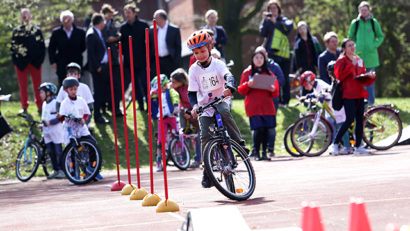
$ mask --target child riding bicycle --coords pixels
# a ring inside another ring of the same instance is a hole
[[[77,91],[79,86],[79,82],[77,78],[71,77],[67,77],[63,82],[63,89],[68,93],[68,97],[63,100],[60,107],[59,114],[60,121],[64,121],[64,141],[66,145],[70,142],[69,137],[69,130],[75,130],[79,137],[89,137],[93,140],[95,139],[92,137],[86,124],[87,119],[91,114],[90,110],[85,100],[81,96],[77,96]],[[68,119],[70,120],[65,121],[66,117],[79,119],[80,121],[79,123],[74,120]],[[104,178],[98,173],[96,180]]]
[[[217,97],[226,96],[230,96],[235,92],[234,83],[234,78],[223,62],[217,59],[211,58],[211,39],[209,34],[202,29],[193,33],[189,38],[187,44],[189,49],[193,51],[194,55],[197,60],[189,69],[189,78],[188,95],[190,103],[193,108],[191,112],[194,118],[198,118],[197,111],[201,106],[205,105]],[[245,146],[245,143],[236,124],[231,115],[229,105],[229,97],[216,106],[222,118],[223,122],[227,127],[229,136],[238,143],[249,153],[249,148]],[[199,119],[201,148],[203,154],[205,146],[211,138],[209,130],[209,126],[213,123],[213,119],[214,109],[208,108]],[[204,169],[202,181],[202,187],[207,188],[213,186]]]
[[[46,178],[51,179],[55,178],[60,179],[65,178],[65,175],[63,171],[63,162],[62,153],[63,133],[62,135],[63,128],[62,123],[58,120],[57,115],[56,102],[55,95],[57,91],[56,87],[53,83],[45,82],[40,85],[38,89],[40,92],[40,96],[43,101],[41,117],[42,123],[43,124],[42,129],[44,141],[45,143],[51,159],[54,171]]]

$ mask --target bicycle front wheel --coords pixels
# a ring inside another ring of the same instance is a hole
[[[364,123],[364,131],[363,138],[364,142],[374,149],[381,150],[386,150],[392,147],[398,143],[401,137],[402,133],[402,122],[399,117],[395,112],[385,109],[381,108],[369,112],[365,114]]]
[[[25,182],[31,179],[35,174],[39,166],[40,150],[39,146],[37,144],[33,143],[29,143],[26,148],[21,149],[17,157],[16,164],[16,170],[15,168],[17,178],[21,181]]]
[[[295,148],[299,153],[309,157],[319,156],[320,155],[327,150],[332,141],[332,131],[328,123],[325,119],[321,118],[318,123],[317,128],[315,132],[313,132],[313,128],[315,123],[315,115],[308,115],[298,120],[295,124],[291,134],[292,142]]]
[[[189,167],[190,161],[190,152],[189,145],[188,147],[186,140],[185,142],[177,137],[174,137],[170,142],[168,150],[170,156],[176,167],[181,170],[185,170]]]
[[[64,171],[69,181],[75,184],[85,184],[89,182],[94,179],[99,172],[101,167],[102,159],[101,152],[93,140],[85,138],[78,139],[79,146],[77,147],[74,143],[70,143],[64,150],[63,155],[64,167]]]
[[[288,127],[285,133],[284,138],[284,145],[286,150],[291,156],[296,157],[302,157],[303,155],[298,152],[293,145],[291,138],[291,132],[292,130],[294,125],[292,123],[292,125]]]
[[[227,148],[223,143],[221,138],[211,139],[206,146],[204,154],[204,163],[206,172],[215,186],[222,194],[231,199],[240,201],[248,199],[253,193],[255,189],[256,183],[255,173],[250,160],[246,153],[240,145],[231,139],[232,151],[238,166],[232,166],[232,162]]]

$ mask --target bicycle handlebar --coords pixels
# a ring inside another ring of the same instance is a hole
[[[224,99],[228,97],[217,97],[206,105],[204,106],[199,107],[197,111],[197,112],[199,116],[203,113],[205,109],[209,108],[216,104],[219,104]]]
[[[30,123],[35,124],[41,124],[41,122],[39,121],[34,120],[27,115],[23,114],[18,114],[16,115],[22,118]]]

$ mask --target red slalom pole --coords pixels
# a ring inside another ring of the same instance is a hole
[[[164,181],[165,195],[165,199],[168,200],[168,196],[167,177],[166,166],[165,145],[165,140],[164,129],[163,120],[162,99],[162,93],[160,75],[159,57],[158,52],[157,28],[157,23],[155,19],[154,22],[154,38],[155,50],[156,70],[157,74],[158,92],[159,103],[160,115],[160,124],[161,128],[160,128],[162,144],[162,153],[163,163]]]
[[[133,102],[133,106],[134,126],[134,134],[135,144],[136,162],[137,180],[138,186],[138,190],[141,186],[140,185],[140,181],[139,162],[138,141],[137,128],[136,108],[135,103],[135,83],[134,72],[133,57],[132,38],[133,37],[129,36],[129,46],[130,60],[131,74],[132,86],[132,90],[133,96],[132,94]]]
[[[114,126],[115,144],[116,161],[118,182],[115,182],[111,187],[111,191],[120,191],[126,183],[121,182],[120,179],[119,162],[118,145],[116,118],[115,111],[116,104],[115,106],[114,93],[113,79],[112,68],[111,49],[112,48],[108,48],[109,67],[110,75],[111,94],[113,122]]]
[[[124,71],[123,67],[122,50],[122,44],[123,43],[119,42],[119,48],[120,66],[121,76],[122,98],[123,100],[124,126],[125,141],[126,149],[127,160],[128,178],[128,182],[131,186],[130,162],[129,157],[129,150],[128,139],[127,128],[126,109],[126,105],[124,89]]]
[[[147,80],[148,109],[148,114],[149,134],[149,145],[150,165],[150,178],[151,190],[151,194],[154,194],[153,169],[153,163],[152,136],[152,124],[151,117],[152,119],[151,105],[150,84],[150,64],[149,59],[150,61],[149,46],[149,30],[147,27],[145,30],[146,51]]]

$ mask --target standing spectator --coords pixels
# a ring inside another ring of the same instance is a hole
[[[181,38],[180,29],[176,26],[169,23],[167,13],[161,9],[154,12],[153,18],[157,21],[158,51],[161,73],[162,73],[169,77],[173,71],[180,67],[181,63]],[[152,42],[153,40],[153,26],[151,26],[150,31],[150,36]]]
[[[131,81],[130,65],[129,46],[128,41],[130,35],[132,38],[132,44],[134,59],[133,58],[135,85],[135,92],[140,111],[144,111],[144,97],[147,98],[147,91],[146,68],[146,59],[145,55],[146,51],[145,46],[145,29],[150,27],[148,25],[145,21],[138,19],[137,13],[140,10],[133,4],[127,4],[124,8],[124,13],[127,21],[122,24],[120,28],[121,38],[120,40],[122,44],[123,49],[124,63],[125,83],[125,87],[127,87]]]
[[[279,85],[276,79],[275,83],[266,89],[251,88],[256,84],[253,78],[256,74],[264,74],[268,76],[265,78],[273,78],[273,73],[268,68],[267,61],[263,52],[259,51],[254,53],[251,64],[242,74],[240,84],[238,88],[238,92],[245,97],[245,110],[248,117],[249,117],[250,127],[253,132],[253,141],[254,149],[252,150],[256,160],[271,160],[266,154],[266,150],[262,150],[262,156],[259,155],[260,147],[267,135],[268,140],[275,138],[276,116],[276,110],[273,103],[272,97],[277,97],[279,94]],[[274,156],[274,146],[268,146],[268,150],[269,156]],[[274,144],[271,140],[268,144]]]
[[[375,68],[379,66],[379,60],[377,48],[381,45],[384,39],[384,36],[380,26],[377,20],[370,14],[371,10],[370,4],[366,1],[362,1],[359,5],[358,9],[359,13],[358,17],[352,21],[350,27],[348,37],[352,39],[357,45],[357,55],[362,58],[366,67],[367,71],[375,72]],[[369,94],[368,99],[370,105],[374,104],[375,98],[375,87],[374,82],[372,85],[365,87]]]
[[[223,45],[227,44],[228,39],[225,31],[223,27],[221,26],[216,25],[216,24],[218,20],[218,14],[216,10],[211,9],[206,12],[205,16],[205,20],[207,24],[204,28],[204,29],[208,29],[213,31],[213,36],[212,36],[215,42],[214,47],[220,52],[221,56],[222,59],[225,60],[225,55],[223,49]]]
[[[111,49],[112,67],[113,75],[115,112],[117,117],[122,115],[119,104],[122,96],[121,93],[121,89],[120,68],[119,64],[118,43],[119,39],[120,41],[121,35],[116,27],[113,17],[115,15],[118,13],[110,4],[104,4],[101,9],[101,13],[103,14],[106,24],[102,31],[101,31],[107,47]],[[108,104],[111,105],[110,97],[106,97],[106,100],[108,100]],[[111,107],[108,108],[111,110]]]
[[[20,15],[21,25],[14,28],[11,40],[11,47],[12,59],[15,69],[17,75],[20,92],[20,101],[22,109],[18,113],[26,113],[29,105],[28,100],[28,72],[30,72],[33,85],[35,100],[39,113],[41,112],[42,102],[38,89],[41,83],[41,69],[45,54],[45,47],[43,35],[39,27],[31,24],[32,16],[29,9],[25,8],[21,10]]]
[[[60,21],[62,25],[53,29],[51,36],[48,50],[50,63],[53,69],[55,69],[58,76],[58,80],[61,87],[62,82],[66,76],[66,67],[69,63],[74,62],[82,66],[83,62],[83,58],[82,53],[86,50],[85,36],[85,32],[82,28],[78,27],[73,24],[74,16],[72,12],[68,10],[66,10],[60,13]]]
[[[278,0],[270,0],[267,6],[267,12],[263,12],[263,20],[260,26],[259,32],[261,36],[265,37],[265,47],[268,53],[268,56],[274,60],[275,62],[279,64],[283,72],[285,80],[285,83],[281,89],[280,103],[286,105],[289,103],[290,97],[290,85],[289,81],[290,63],[290,46],[288,36],[293,27],[293,22],[286,17],[281,15],[281,8],[280,4]]]
[[[336,61],[342,51],[338,46],[338,37],[336,33],[332,31],[331,32],[327,32],[324,36],[324,40],[326,48],[326,50],[321,53],[318,60],[318,65],[320,77],[322,80],[329,84],[331,84],[331,77],[328,75],[327,66],[330,61]]]
[[[94,118],[95,122],[103,124],[109,123],[109,121],[103,118],[101,114],[100,110],[102,106],[105,101],[105,97],[110,91],[110,82],[109,73],[108,58],[108,54],[104,39],[102,35],[101,31],[105,26],[104,18],[101,14],[95,13],[92,17],[92,24],[93,26],[89,28],[86,35],[87,51],[89,70],[92,75],[93,82],[94,88],[94,109],[95,107]]]
[[[336,62],[335,67],[335,74],[337,79],[342,82],[342,92],[343,104],[345,111],[346,119],[342,126],[338,131],[330,150],[332,154],[336,155],[339,153],[338,144],[341,140],[343,136],[354,120],[356,120],[355,129],[355,147],[354,154],[357,155],[370,153],[362,146],[361,146],[363,134],[364,104],[364,98],[368,97],[368,94],[362,85],[369,86],[375,81],[375,76],[373,75],[368,78],[361,80],[354,77],[367,72],[363,61],[359,56],[355,55],[355,44],[353,40],[347,38],[342,41],[342,48],[343,52]]]
[[[307,71],[311,71],[316,74],[317,66],[317,59],[322,50],[321,46],[319,42],[316,37],[311,35],[310,30],[306,22],[300,21],[298,24],[298,31],[294,47],[295,58],[296,62],[296,68],[297,70],[301,69],[300,73]]]

